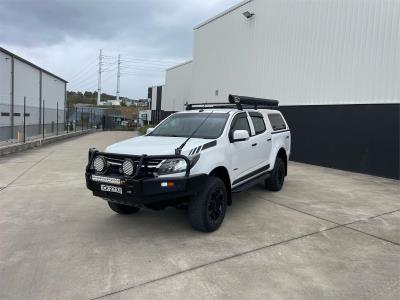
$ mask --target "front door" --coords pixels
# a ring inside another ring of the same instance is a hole
[[[232,176],[231,180],[233,182],[249,173],[254,166],[256,162],[254,157],[252,143],[251,139],[244,141],[233,142],[232,139],[234,130],[247,130],[250,137],[251,133],[246,111],[236,115],[233,119],[231,124],[229,137],[231,142],[230,144],[231,152],[231,172]]]

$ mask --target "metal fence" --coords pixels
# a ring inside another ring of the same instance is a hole
[[[67,107],[65,110],[65,131],[68,132],[84,130],[93,129],[103,129],[104,125],[104,110],[93,107]]]
[[[94,108],[64,107],[64,102],[50,101],[43,100],[40,104],[25,97],[17,98],[14,105],[10,105],[0,97],[0,146],[16,143],[24,143],[31,140],[42,139],[71,132],[86,130],[93,128],[102,128],[102,113]]]
[[[0,147],[15,143],[24,143],[32,140],[41,139],[68,133],[92,129],[113,130],[137,130],[138,122],[123,116],[120,109],[114,108],[84,106],[64,107],[64,101],[52,101],[42,100],[41,104],[37,99],[30,99],[26,97],[14,97],[14,105],[10,105],[9,97],[1,97],[0,93]]]

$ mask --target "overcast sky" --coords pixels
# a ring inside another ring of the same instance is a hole
[[[193,27],[208,18],[213,16],[239,2],[239,0],[40,0],[0,0],[0,45],[14,53],[69,81],[68,90],[89,90],[93,91],[97,89],[97,61],[100,47],[105,56],[103,91],[114,95],[116,90],[116,55],[121,54],[122,60],[121,95],[137,98],[147,97],[147,87],[164,83],[165,75],[164,68],[192,58]]]

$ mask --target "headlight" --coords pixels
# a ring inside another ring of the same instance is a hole
[[[135,169],[136,169],[134,164],[132,160],[125,160],[122,165],[122,168],[124,175],[128,176],[132,176],[134,173]]]
[[[186,170],[187,164],[185,160],[180,158],[176,158],[178,159],[169,159],[164,161],[157,171],[158,175],[163,175],[177,173],[185,172]]]
[[[105,171],[107,163],[106,162],[105,158],[102,156],[98,156],[94,159],[93,164],[94,168],[96,172],[101,173],[103,173]]]

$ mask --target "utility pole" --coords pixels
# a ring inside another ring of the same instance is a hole
[[[97,105],[100,105],[101,97],[101,82],[102,66],[102,49],[100,49],[99,59],[99,63],[98,80],[98,88],[97,101]]]
[[[118,56],[118,61],[117,78],[117,85],[116,96],[116,100],[119,101],[120,93],[120,64],[121,66],[120,53]]]

